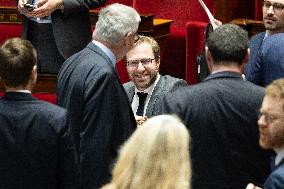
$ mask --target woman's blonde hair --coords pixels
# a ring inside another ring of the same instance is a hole
[[[168,115],[159,115],[148,120],[139,128],[135,132],[125,144],[120,151],[120,155],[113,171],[113,178],[112,183],[116,189],[174,189],[174,188],[178,189],[189,188],[190,178],[190,171],[191,169],[189,159],[189,144],[190,140],[188,132],[184,125],[177,117]]]

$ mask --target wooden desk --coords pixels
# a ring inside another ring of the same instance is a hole
[[[141,22],[139,26],[138,32],[139,34],[148,35],[154,37],[158,42],[160,46],[161,50],[161,57],[166,46],[166,39],[170,32],[170,26],[173,21],[166,19],[154,19],[154,15],[141,15]],[[42,74],[38,74],[38,79],[35,87],[33,92],[50,93],[56,93],[56,83],[57,77],[56,75]],[[18,11],[16,7],[0,7],[0,23],[11,24],[21,24],[22,19],[22,15]],[[90,10],[90,16],[92,24],[92,28],[94,29],[97,18],[97,11],[93,10]],[[4,91],[3,83],[0,79],[0,91]]]
[[[265,31],[265,27],[264,26],[263,21],[259,21],[247,19],[234,19],[236,20],[232,20],[231,23],[236,24],[242,27],[246,30],[248,31],[248,33],[249,37],[250,37],[261,32]]]

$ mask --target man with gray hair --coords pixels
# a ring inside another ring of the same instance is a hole
[[[71,126],[76,147],[80,156],[81,176],[82,188],[86,189],[91,188],[99,188],[111,178],[111,166],[116,158],[118,148],[132,133],[136,127],[135,119],[126,94],[121,84],[115,68],[116,62],[120,61],[133,46],[137,38],[137,31],[140,20],[140,16],[133,8],[116,3],[108,6],[100,11],[96,29],[93,34],[93,41],[87,45],[88,46],[65,61],[58,75],[57,92],[58,100],[58,104],[63,107],[67,108],[67,114],[68,120]]]
[[[259,138],[257,123],[258,113],[264,94],[263,88],[244,80],[241,75],[243,68],[249,57],[248,40],[247,32],[238,26],[230,24],[226,24],[221,26],[211,33],[207,41],[207,46],[205,50],[205,54],[209,69],[211,73],[204,81],[199,84],[189,87],[184,87],[165,97],[161,112],[177,114],[184,122],[191,133],[192,141],[192,149],[191,153],[192,161],[192,189],[228,189],[245,188],[248,182],[263,184],[269,173],[270,158],[270,154],[261,149],[258,144],[258,136]]]

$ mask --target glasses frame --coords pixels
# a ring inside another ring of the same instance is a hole
[[[149,66],[148,65],[153,63],[153,60],[155,60],[158,58],[143,58],[139,60],[136,60],[126,61],[128,67],[134,68],[136,69],[138,68],[140,63],[145,67]],[[137,62],[134,64],[132,63]],[[147,62],[142,62],[145,61]]]
[[[284,4],[280,3],[272,3],[269,1],[262,1],[262,7],[268,10],[269,10],[272,5],[272,9],[274,13],[278,14],[282,12],[284,8]]]
[[[137,43],[139,41],[140,37],[138,33],[136,33],[138,32],[134,33],[134,43]]]

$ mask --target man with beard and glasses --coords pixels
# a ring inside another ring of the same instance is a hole
[[[250,51],[250,58],[249,62],[246,67],[245,72],[246,79],[256,84],[262,86],[266,85],[265,79],[272,76],[276,79],[281,78],[276,75],[274,71],[268,68],[263,65],[263,61],[260,57],[260,51],[262,48],[264,41],[269,40],[268,36],[275,34],[284,32],[284,0],[264,0],[263,3],[263,9],[262,7],[263,15],[263,20],[266,31],[256,35],[252,37],[249,43]]]
[[[259,142],[260,146],[265,149],[273,149],[276,153],[276,157],[273,163],[274,167],[273,171],[269,176],[264,184],[263,189],[284,189],[284,79],[278,79],[273,82],[266,88],[265,92],[265,96],[260,111],[258,123],[259,127],[259,134],[260,132]],[[247,187],[247,189],[258,189],[260,188],[250,183]]]
[[[161,101],[163,95],[175,90],[176,89],[183,86],[186,86],[187,84],[184,80],[175,78],[168,75],[163,76],[159,74],[160,60],[160,48],[157,42],[153,38],[146,36],[139,36],[139,40],[135,43],[134,48],[130,50],[127,54],[126,58],[127,66],[127,71],[131,80],[133,80],[123,85],[126,91],[132,107],[133,112],[136,116],[137,123],[140,124],[146,119],[155,115],[159,115],[159,111],[156,108]]]

